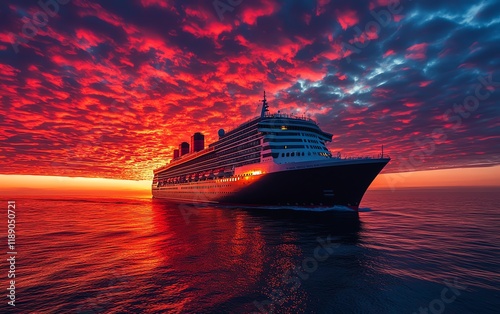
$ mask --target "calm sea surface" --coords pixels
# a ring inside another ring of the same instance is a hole
[[[315,212],[276,209],[270,210],[212,207],[195,207],[148,199],[16,199],[16,250],[16,309],[28,313],[236,313],[263,312],[286,313],[500,313],[500,189],[469,189],[399,189],[395,191],[369,191],[365,196],[359,216],[341,211]],[[3,258],[3,285],[7,288],[7,264]],[[8,308],[5,294],[2,308]]]

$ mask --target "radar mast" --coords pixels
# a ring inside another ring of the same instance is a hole
[[[265,117],[267,111],[268,113],[269,111],[268,106],[266,98],[266,94],[264,90],[264,97],[262,101],[262,106],[261,117]]]

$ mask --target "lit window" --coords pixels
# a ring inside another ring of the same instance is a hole
[[[287,130],[287,127],[285,126],[281,126],[281,130]]]

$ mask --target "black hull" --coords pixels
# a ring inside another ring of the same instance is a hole
[[[371,183],[387,163],[389,159],[381,159],[370,161],[294,170],[275,172],[261,175],[249,181],[241,180],[231,183],[231,187],[227,189],[227,181],[224,188],[215,188],[220,194],[211,190],[196,189],[196,185],[203,185],[203,183],[189,185],[194,186],[193,195],[183,194],[181,198],[163,193],[156,193],[153,189],[153,196],[156,197],[188,202],[212,202],[228,204],[257,205],[274,205],[283,206],[287,205],[302,206],[330,206],[341,205],[353,208],[358,208],[362,198]]]
[[[250,186],[221,199],[220,202],[230,203],[273,205],[328,206],[340,205],[358,208],[364,194],[371,183],[388,162],[380,162],[378,163],[356,164],[287,171],[267,174]]]

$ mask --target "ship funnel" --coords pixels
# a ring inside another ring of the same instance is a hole
[[[196,152],[200,151],[204,149],[204,135],[198,131],[191,136],[191,152]]]
[[[180,156],[181,156],[185,155],[189,153],[189,143],[185,142],[182,142],[179,146]]]

